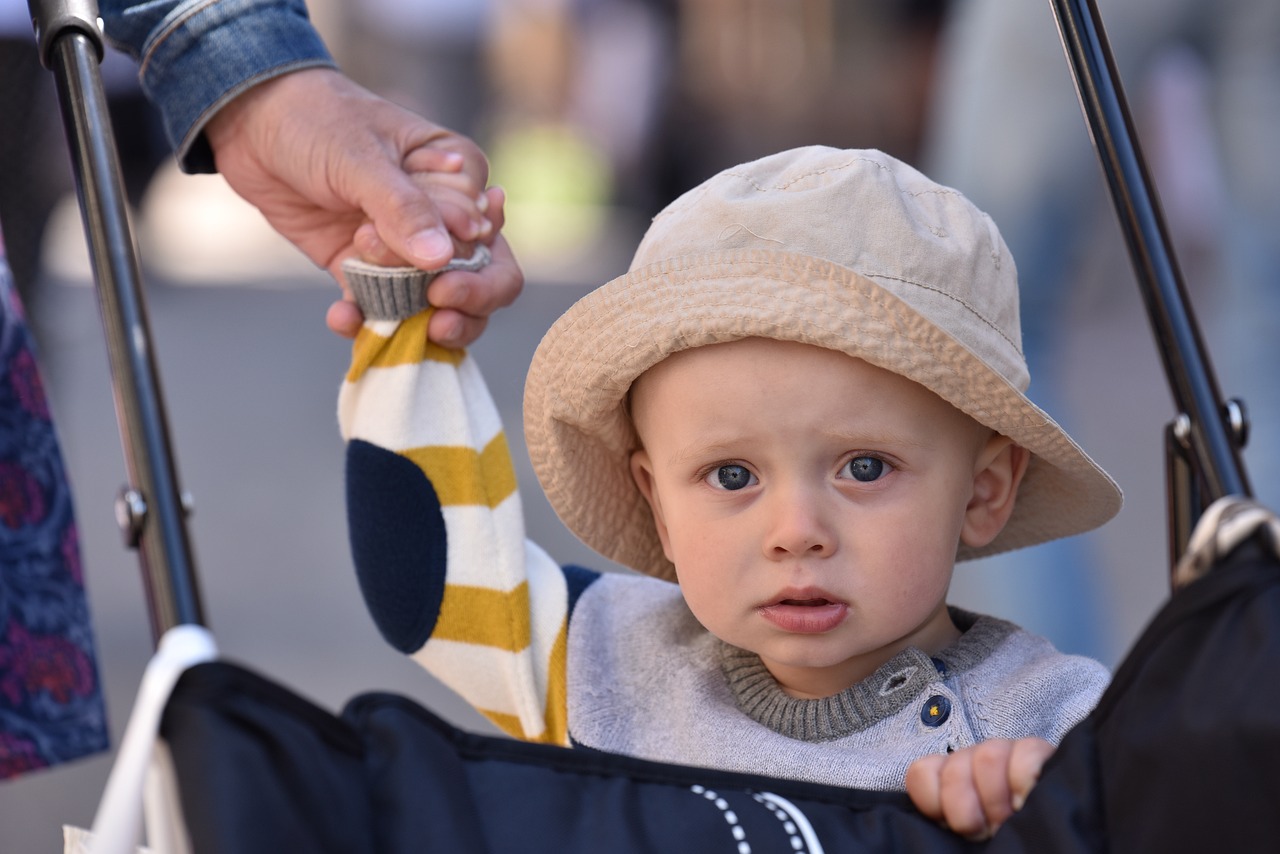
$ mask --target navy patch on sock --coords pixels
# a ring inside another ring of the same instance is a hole
[[[588,587],[601,577],[600,572],[575,565],[567,564],[561,568],[567,584],[568,600],[568,611],[571,616],[579,599]]]
[[[368,609],[384,639],[406,655],[420,649],[430,636],[436,623],[444,594],[447,551],[446,529],[438,496],[423,472],[407,458],[367,442],[355,440],[348,443],[346,458],[346,483],[349,536],[358,582]]]

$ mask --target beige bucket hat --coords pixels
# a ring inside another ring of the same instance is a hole
[[[1021,348],[1015,265],[993,222],[955,190],[939,185],[913,168],[879,151],[808,147],[780,153],[724,171],[677,199],[653,220],[627,272],[578,301],[554,324],[537,348],[527,379],[524,406],[527,444],[537,476],[557,514],[581,540],[608,558],[651,575],[674,581],[674,566],[665,558],[647,505],[632,481],[628,460],[638,441],[624,406],[628,391],[640,374],[677,351],[754,336],[795,341],[843,352],[918,382],[978,421],[1033,452],[1010,522],[996,539],[983,549],[959,548],[959,560],[1023,547],[1090,530],[1117,514],[1122,498],[1114,481],[1049,417],[1024,395],[1030,380]]]

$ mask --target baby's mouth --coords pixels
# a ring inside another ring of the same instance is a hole
[[[846,604],[823,589],[816,586],[792,586],[780,589],[774,598],[763,603],[762,607],[786,606],[797,607],[819,607],[831,605],[842,605]]]
[[[797,591],[798,595],[783,595],[758,608],[758,613],[767,621],[786,632],[802,634],[820,634],[839,626],[847,618],[849,609],[846,603],[809,591]]]

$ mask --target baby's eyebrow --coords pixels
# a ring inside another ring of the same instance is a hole
[[[823,440],[833,445],[840,446],[846,451],[905,450],[936,448],[936,431],[918,434],[877,425],[869,429],[831,430],[822,432]],[[730,459],[743,455],[743,445],[750,440],[727,437],[678,448],[669,455],[667,463],[674,466],[715,459]]]
[[[834,443],[848,445],[851,449],[902,448],[927,448],[933,446],[937,443],[929,440],[937,433],[931,431],[926,435],[916,435],[900,430],[877,428],[865,430],[839,430],[827,431],[824,435]]]
[[[739,450],[732,441],[718,441],[678,448],[669,456],[669,464],[676,465],[704,460],[711,458],[729,458],[735,456],[734,450]]]

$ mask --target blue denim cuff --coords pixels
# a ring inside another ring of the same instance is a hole
[[[206,123],[223,105],[252,86],[276,76],[308,67],[334,67],[334,61],[310,21],[303,0],[196,0],[132,3],[127,0],[103,0],[101,6],[108,38],[140,60],[140,79],[144,93],[161,111],[164,127],[184,172],[216,172],[212,152],[202,132]]]

